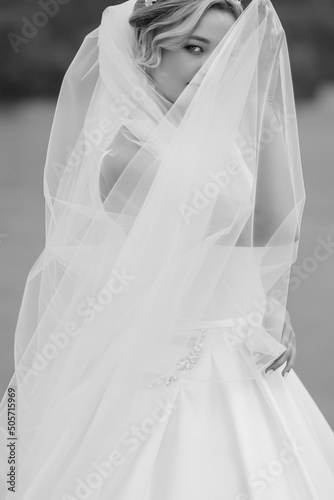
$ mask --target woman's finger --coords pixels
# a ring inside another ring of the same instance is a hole
[[[284,369],[284,374],[281,375],[285,375],[286,371],[290,371],[294,363],[296,356],[296,349],[292,344],[285,352],[270,365],[266,368],[265,372],[265,375],[270,375],[271,372],[276,370],[280,367],[286,362],[288,363]]]
[[[286,362],[288,361],[291,355],[291,350],[289,349],[288,348],[285,352],[270,365],[266,368],[265,373],[265,375],[269,375],[270,373],[271,372],[276,370]]]
[[[296,341],[294,332],[291,328],[286,322],[284,326],[281,343],[286,347],[286,351],[275,360],[272,364],[267,367],[265,371],[265,375],[269,375],[271,371],[274,371],[280,367],[286,362],[288,363],[284,369],[284,376],[286,371],[290,371],[294,363],[296,356]]]
[[[283,378],[285,378],[290,371],[293,366],[295,362],[297,353],[296,348],[294,348],[293,351],[292,355],[289,359],[282,373]]]

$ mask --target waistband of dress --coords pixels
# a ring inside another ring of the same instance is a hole
[[[249,322],[249,316],[238,316],[240,317],[229,318],[218,320],[202,320],[198,321],[182,320],[178,323],[184,327],[192,329],[211,328],[230,327],[244,325]]]

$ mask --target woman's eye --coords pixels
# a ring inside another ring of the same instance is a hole
[[[188,45],[184,48],[189,51],[197,54],[198,53],[202,53],[203,51],[201,47],[194,45]],[[190,49],[192,48],[197,48],[201,50],[199,51],[194,51]]]

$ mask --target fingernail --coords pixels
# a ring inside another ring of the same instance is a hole
[[[285,379],[286,379],[289,373],[290,372],[286,372],[284,376],[282,377]]]
[[[265,374],[267,377],[275,370],[272,369],[266,372],[265,373]]]

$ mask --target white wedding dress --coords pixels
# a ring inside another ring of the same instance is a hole
[[[272,5],[264,13],[259,0],[253,0],[169,110],[164,106],[157,91],[133,59],[137,41],[128,20],[135,2],[131,0],[105,9],[100,27],[88,34],[63,80],[49,142],[43,182],[46,205],[46,246],[28,275],[15,334],[15,372],[9,384],[15,395],[15,440],[9,428],[7,392],[0,404],[0,497],[6,500],[278,500],[332,500],[334,496],[334,434],[293,369],[285,381],[279,369],[267,378],[261,372],[286,350],[280,341],[286,310],[289,272],[296,258],[305,197],[294,100],[286,39],[271,61],[265,34],[282,28]],[[120,173],[118,164],[108,172],[117,180],[102,204],[99,179],[105,159],[117,149],[117,136],[125,126],[136,139]],[[16,454],[12,472],[15,495],[9,488],[8,440],[12,438]],[[257,239],[260,216],[269,221],[261,247]],[[273,88],[271,122],[264,121],[269,90]]]
[[[218,282],[215,296],[207,309],[206,320],[196,324],[184,321],[194,332],[188,349],[199,343],[198,359],[191,368],[180,372],[164,390],[159,383],[148,388],[147,395],[136,403],[143,418],[135,428],[131,427],[124,441],[124,457],[135,455],[131,473],[120,489],[116,500],[135,498],[139,500],[256,500],[330,500],[334,494],[334,434],[321,412],[293,369],[285,380],[281,375],[282,367],[268,377],[259,372],[258,377],[254,378],[242,335],[237,341],[232,337],[233,326],[243,321],[231,312],[231,318],[219,319],[219,304],[228,300],[227,291]],[[230,294],[239,293],[250,306],[262,295],[260,281],[256,280],[244,248],[239,247],[238,254],[230,264]],[[219,245],[210,257],[210,267],[219,266]]]

